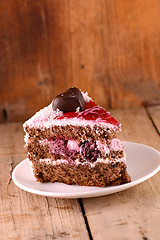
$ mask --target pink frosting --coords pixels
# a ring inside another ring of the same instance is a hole
[[[120,151],[124,148],[123,147],[120,140],[116,138],[113,138],[110,143],[110,150],[113,151]]]
[[[54,155],[55,154],[59,154],[65,156],[66,156],[66,150],[67,148],[72,154],[80,152],[81,154],[82,148],[83,147],[80,147],[79,143],[77,140],[73,140],[57,139],[53,141],[53,139],[43,139],[45,140],[40,140],[40,143],[44,145],[47,144],[49,145],[50,153]],[[119,151],[123,150],[123,146],[120,141],[119,139],[115,138],[114,138],[107,143],[107,142],[96,141],[96,145],[98,150],[103,154],[108,154],[112,151]]]
[[[96,141],[97,146],[98,150],[104,154],[108,154],[110,151],[109,147],[105,144],[100,141]]]
[[[79,142],[74,140],[68,140],[67,147],[68,149],[72,150],[76,150],[78,153],[80,151]]]

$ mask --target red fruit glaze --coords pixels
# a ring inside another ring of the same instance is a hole
[[[84,111],[85,110],[91,108],[98,105],[95,104],[95,101],[94,103],[91,99],[90,101],[85,103]]]
[[[113,124],[118,126],[119,124],[114,118],[110,116],[110,113],[105,111],[105,109],[101,107],[96,105],[93,101],[90,101],[85,103],[85,110],[80,112],[67,112],[62,115],[55,118],[56,119],[72,118],[76,117],[77,118],[81,118],[87,120],[92,120],[92,121],[108,123]]]

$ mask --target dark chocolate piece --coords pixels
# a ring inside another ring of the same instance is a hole
[[[55,97],[55,98],[52,103],[52,107],[54,111],[55,110],[59,109],[60,111],[67,112],[75,112],[79,106],[79,110],[82,111],[84,110],[85,102],[85,101],[80,90],[78,88],[72,87],[65,92]]]

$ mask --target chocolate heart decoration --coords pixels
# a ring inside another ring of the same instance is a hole
[[[52,107],[54,111],[55,110],[59,109],[60,111],[67,112],[75,112],[79,106],[79,110],[82,111],[84,110],[85,102],[85,101],[81,92],[78,88],[72,87],[65,92],[55,97],[55,98],[52,103]]]

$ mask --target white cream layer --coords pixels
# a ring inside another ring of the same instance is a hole
[[[89,162],[83,162],[83,163],[78,160],[80,159],[76,159],[76,160],[72,162],[72,164],[77,165],[90,165],[90,167],[95,167],[96,164],[101,163],[105,163],[105,164],[117,162],[124,162],[125,164],[126,160],[126,156],[125,156],[121,158],[117,158],[114,160],[113,161],[108,158],[104,159],[103,158],[99,158],[94,162],[93,163]],[[71,164],[67,161],[69,160],[64,159],[59,159],[55,161],[51,160],[53,159],[48,159],[48,158],[46,159],[39,159],[38,161],[41,163],[50,164],[54,166],[55,165],[64,164],[68,164],[66,165]]]

